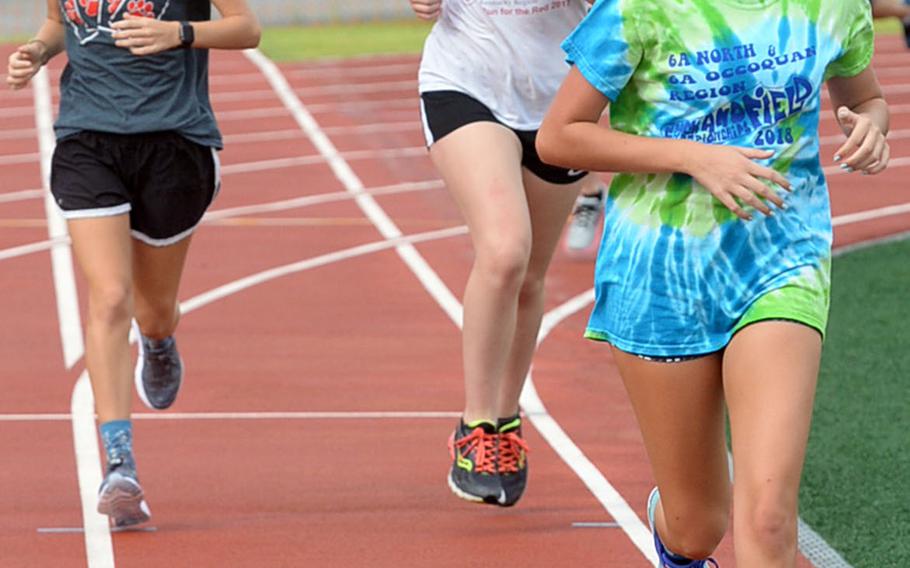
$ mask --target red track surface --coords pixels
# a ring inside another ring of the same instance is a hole
[[[620,529],[573,529],[572,522],[614,520],[533,428],[526,433],[532,446],[532,481],[526,499],[512,511],[466,505],[450,494],[443,479],[448,465],[444,444],[455,418],[335,418],[137,420],[136,444],[142,478],[154,515],[155,532],[113,535],[117,566],[296,566],[369,567],[472,566],[518,563],[528,567],[647,566],[645,559]],[[187,315],[179,333],[189,378],[174,413],[366,411],[457,412],[461,406],[460,333],[393,250],[388,250],[326,265],[254,286]],[[0,261],[0,311],[3,315],[0,450],[7,464],[0,472],[0,567],[85,566],[87,553],[81,533],[41,534],[37,529],[82,527],[71,427],[68,414],[73,384],[83,369],[64,370],[49,258],[44,252]],[[437,178],[424,152],[417,110],[414,56],[283,66],[285,76],[368,189]],[[537,388],[551,415],[640,515],[652,483],[634,420],[606,348],[579,339],[586,317],[584,309],[561,323],[544,343],[534,365]],[[323,160],[245,171],[250,162],[319,155],[255,66],[240,54],[216,54],[212,70],[216,104],[227,139],[225,186],[215,210],[343,191],[343,186]],[[185,299],[263,270],[383,239],[352,200],[229,218],[207,224],[198,232],[180,296]],[[7,200],[14,193],[41,187],[37,142],[31,92],[0,94],[0,190],[0,251],[48,239],[42,199]],[[910,91],[904,71],[910,58],[895,38],[884,38],[878,61],[894,107],[893,169],[877,178],[837,175],[830,177],[835,216],[909,202],[904,181],[910,161]],[[445,192],[439,188],[376,197],[379,204],[406,235],[461,225],[459,214]],[[460,295],[472,260],[468,240],[462,235],[418,245],[419,250],[449,289]],[[560,254],[550,274],[548,308],[553,308],[590,288],[592,262]],[[839,247],[910,229],[910,212],[837,227]],[[733,566],[728,543],[719,554],[723,566]],[[824,120],[823,136],[837,133],[832,121]],[[836,146],[822,148],[828,166]]]

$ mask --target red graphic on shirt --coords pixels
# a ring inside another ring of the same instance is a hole
[[[108,5],[108,13],[112,15],[117,12],[124,0],[112,0]]]
[[[99,0],[79,0],[79,4],[84,10],[87,16],[93,18],[97,18],[99,10]]]
[[[66,0],[64,4],[64,9],[69,20],[78,25],[83,25],[84,23],[75,5],[75,0]]]
[[[155,9],[154,2],[150,0],[130,0],[127,5],[127,10],[131,15],[153,18],[155,17]]]

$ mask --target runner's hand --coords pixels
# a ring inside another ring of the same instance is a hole
[[[890,158],[890,149],[884,134],[876,124],[867,116],[853,112],[847,106],[841,106],[837,112],[837,119],[848,138],[841,148],[835,153],[835,162],[841,163],[840,167],[849,173],[856,171],[861,171],[865,174],[874,175],[880,173],[886,169]]]
[[[425,20],[434,20],[441,14],[441,5],[443,0],[410,0],[412,8],[418,18]]]
[[[40,41],[32,41],[24,45],[18,47],[17,50],[10,55],[8,65],[7,85],[14,90],[18,90],[27,86],[32,78],[40,69],[46,61],[47,51],[46,45]]]
[[[771,151],[748,148],[713,145],[700,145],[699,149],[690,157],[691,164],[687,172],[731,211],[743,220],[752,220],[752,215],[739,204],[744,203],[769,216],[773,213],[765,200],[781,208],[785,207],[782,198],[762,180],[769,181],[789,191],[791,187],[786,178],[775,170],[758,164],[755,160],[767,159],[775,155]]]
[[[181,45],[180,34],[180,23],[175,21],[164,21],[151,18],[135,16],[131,14],[125,14],[123,19],[113,23],[115,46],[128,49],[133,54],[139,56],[151,55],[176,48]]]

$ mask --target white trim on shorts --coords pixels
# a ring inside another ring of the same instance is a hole
[[[435,142],[434,137],[429,125],[426,111],[425,102],[421,92],[420,99],[420,115],[427,147],[431,147]]]
[[[161,239],[155,239],[145,234],[135,230],[131,230],[131,234],[133,238],[153,247],[161,248],[173,245],[191,236],[203,221],[204,214],[197,224],[182,232],[169,238]],[[214,168],[215,188],[209,208],[221,191],[221,165],[217,150],[213,147],[211,149]]]
[[[126,214],[131,211],[131,205],[129,202],[114,206],[101,208],[74,210],[64,210],[57,206],[65,220],[71,220],[110,217]]]

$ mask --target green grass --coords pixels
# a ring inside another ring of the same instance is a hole
[[[382,54],[418,54],[422,49],[424,41],[430,30],[429,24],[415,20],[402,22],[381,22],[362,24],[330,25],[307,27],[300,26],[288,27],[271,27],[264,30],[261,48],[270,57],[278,61],[298,61],[310,59],[334,57],[349,57]]]
[[[880,35],[892,35],[903,34],[903,28],[897,18],[890,18],[888,19],[881,19],[875,20],[875,25],[876,33]]]
[[[904,568],[910,565],[910,327],[910,239],[847,254],[834,261],[832,310],[801,497],[802,517],[856,568]]]

